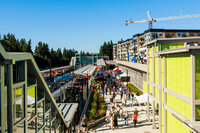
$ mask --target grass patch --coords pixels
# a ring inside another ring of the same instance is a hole
[[[128,83],[128,88],[129,86],[130,90],[137,94],[139,96],[143,94],[143,92],[141,91],[135,86],[131,83]]]

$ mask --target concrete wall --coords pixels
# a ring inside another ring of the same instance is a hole
[[[128,69],[128,75],[130,75],[130,82],[133,83],[136,87],[142,91],[143,89],[143,80],[146,81],[147,79],[146,80],[147,76],[147,73],[143,71],[138,70],[130,67],[124,66],[120,64],[118,64],[119,68],[122,72],[126,72]]]

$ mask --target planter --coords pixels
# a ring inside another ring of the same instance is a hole
[[[88,125],[88,129],[94,128],[95,127],[103,123],[104,122],[105,122],[106,117],[107,116],[103,117],[89,124]]]

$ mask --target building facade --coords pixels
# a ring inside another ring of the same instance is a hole
[[[188,37],[186,38],[179,38],[161,39],[157,39],[145,44],[147,48],[147,83],[145,80],[143,83],[143,92],[148,94],[148,98],[153,100],[152,106],[153,110],[153,116],[150,116],[150,113],[148,111],[148,119],[153,118],[153,126],[156,126],[155,121],[155,116],[156,104],[159,111],[159,125],[160,133],[196,133],[200,132],[200,75],[200,37]]]
[[[196,37],[200,36],[200,30],[195,30],[169,29],[149,29],[140,34],[133,35],[133,37],[124,41],[119,41],[115,44],[113,46],[113,60],[124,60],[134,62],[133,58],[141,57],[141,58],[146,60],[146,51],[145,47],[143,47],[144,44],[149,42],[155,39],[162,38],[173,38],[192,37]]]

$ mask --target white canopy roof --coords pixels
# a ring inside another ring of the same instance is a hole
[[[131,76],[126,73],[124,73],[120,75],[120,77],[124,77]]]
[[[31,97],[32,96],[27,96],[28,100],[28,104],[27,102],[28,105],[35,103],[35,98]],[[22,104],[22,99],[20,99],[16,101],[16,104]]]
[[[136,96],[136,100],[140,103],[147,103],[147,98],[148,94],[146,93],[140,96]],[[149,96],[149,102],[152,103],[153,101]]]

